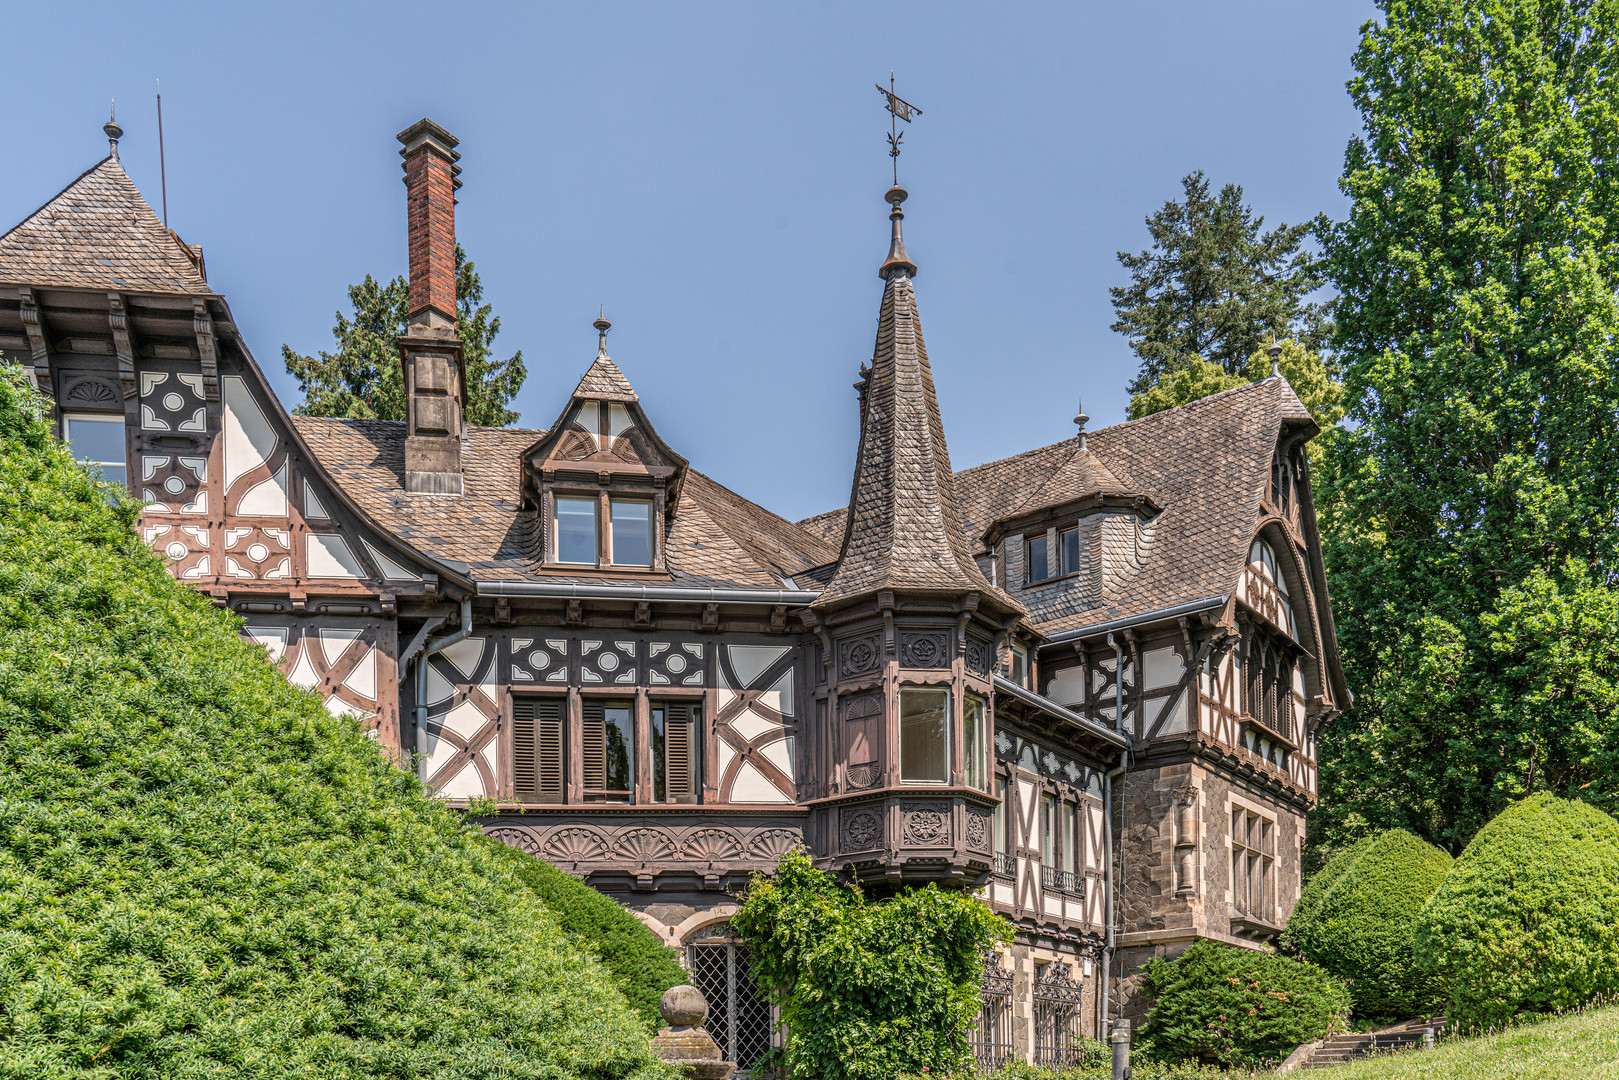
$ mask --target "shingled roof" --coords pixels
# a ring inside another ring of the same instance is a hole
[[[32,285],[197,296],[211,293],[201,269],[201,258],[166,229],[115,158],[110,156],[98,163],[0,238],[0,280]]]
[[[1131,562],[1119,569],[1116,586],[1099,595],[1080,598],[1082,610],[1055,615],[1056,606],[1036,601],[1039,594],[1072,588],[1064,578],[1023,591],[1041,632],[1054,633],[1231,593],[1247,557],[1277,438],[1284,422],[1314,423],[1285,378],[1274,377],[1088,434],[1088,453],[1127,491],[1144,495],[1163,510],[1145,526],[1152,542],[1134,548]],[[1079,441],[1076,437],[956,473],[953,486],[967,536],[982,537],[991,525],[1037,508],[1036,495],[1047,490],[1060,497],[1068,490],[1060,475],[1074,463]],[[798,522],[801,529],[824,538],[842,531],[847,511],[834,510]]]
[[[380,524],[429,555],[470,564],[472,577],[483,580],[540,580],[541,560],[537,514],[522,505],[521,481],[524,452],[545,433],[536,429],[470,427],[463,445],[464,495],[427,497],[407,495],[403,487],[405,424],[393,421],[295,417],[293,422],[320,462],[352,498]],[[667,564],[676,585],[781,589],[784,579],[830,563],[837,553],[827,544],[694,470],[689,470],[682,496],[665,530]],[[545,581],[607,582],[619,577],[645,583],[645,575],[591,574],[574,578],[545,573]]]
[[[912,278],[915,268],[906,254],[900,232],[902,190],[889,195],[894,204],[891,250],[882,268],[885,282],[876,343],[865,395],[862,425],[848,519],[835,572],[815,604],[823,608],[882,590],[915,590],[988,594],[1015,612],[1022,609],[989,583],[977,565],[962,526],[940,411],[920,324]]]

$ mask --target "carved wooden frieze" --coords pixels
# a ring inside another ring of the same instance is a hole
[[[875,786],[879,782],[882,772],[882,748],[884,744],[881,719],[883,708],[881,695],[876,690],[845,696],[839,702],[839,711],[842,717],[842,749],[846,765],[845,776],[850,790],[861,790]]]
[[[993,816],[991,812],[968,806],[965,812],[966,837],[967,845],[971,850],[987,852],[992,850],[992,828]]]
[[[970,636],[966,640],[965,659],[966,666],[969,671],[988,677],[992,670],[993,649],[990,642]]]
[[[938,668],[949,667],[951,659],[948,648],[948,634],[942,631],[936,632],[907,632],[900,636],[900,654],[901,666],[909,668]]]
[[[884,829],[881,808],[871,806],[851,807],[840,809],[840,850],[845,853],[865,852],[881,848],[883,844]]]
[[[879,664],[881,654],[879,637],[875,633],[839,642],[838,647],[838,672],[840,678],[853,678],[876,670]]]
[[[901,844],[910,847],[942,847],[952,845],[951,808],[947,802],[908,802],[901,804]]]
[[[559,818],[503,818],[484,823],[484,831],[492,837],[577,875],[626,874],[649,886],[662,873],[699,874],[712,883],[725,876],[737,876],[774,868],[781,856],[803,843],[802,829],[796,820],[750,818],[735,822],[719,822],[693,814],[587,818],[577,812]]]
[[[1071,755],[1049,747],[1005,726],[998,725],[994,739],[995,753],[998,760],[1014,764],[1046,778],[1075,786],[1099,797],[1102,791],[1102,779],[1100,771]]]

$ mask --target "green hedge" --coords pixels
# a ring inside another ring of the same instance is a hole
[[[1304,896],[1290,918],[1282,939],[1282,948],[1296,952],[1346,982],[1357,1020],[1374,1023],[1425,1015],[1438,1004],[1444,986],[1438,976],[1414,963],[1413,933],[1422,907],[1443,881],[1452,861],[1448,854],[1404,830],[1389,830],[1365,839],[1327,864],[1306,890],[1312,903],[1305,905]]]
[[[1510,806],[1476,834],[1422,912],[1415,936],[1419,962],[1451,982],[1448,1017],[1461,1028],[1497,1026],[1524,1012],[1547,1012],[1574,1007],[1619,989],[1619,821],[1586,804],[1539,793]]]
[[[601,960],[627,1001],[652,1033],[662,1025],[658,1004],[664,991],[690,980],[675,954],[644,924],[619,903],[550,864],[486,837],[485,842],[512,871],[551,911],[563,929],[588,948]]]
[[[1227,1068],[1263,1068],[1275,1065],[1300,1045],[1344,1028],[1349,1009],[1348,993],[1337,980],[1312,964],[1274,953],[1234,947],[1200,939],[1176,960],[1156,959],[1146,963],[1144,985],[1153,1002],[1146,1022],[1141,1029],[1139,1048],[1145,1058],[1166,1062],[1187,1061]]]
[[[132,532],[133,510],[116,508],[38,420],[39,403],[12,367],[0,366],[0,1078],[624,1077],[661,1075],[640,1024],[594,959],[583,957],[546,910],[460,819],[381,755],[356,721],[329,716],[315,695],[293,688],[238,631],[238,620],[174,579]]]

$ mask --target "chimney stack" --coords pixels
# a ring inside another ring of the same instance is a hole
[[[460,186],[456,137],[425,118],[399,134],[406,184],[410,278],[408,328],[398,341],[403,366],[407,406],[407,426],[405,446],[405,489],[410,493],[440,495],[462,494],[461,454],[466,396],[461,342],[456,332],[455,193]]]

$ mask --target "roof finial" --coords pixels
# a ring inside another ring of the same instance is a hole
[[[894,79],[891,71],[890,87],[886,89],[876,83],[876,88],[884,95],[886,108],[891,112],[890,155],[894,162],[894,184],[884,197],[891,205],[891,249],[879,272],[886,279],[892,271],[902,269],[912,276],[916,271],[915,264],[910,260],[904,246],[901,223],[904,216],[900,207],[909,194],[897,184],[897,159],[900,153],[903,137],[897,130],[897,121],[903,119],[908,123],[922,114],[921,110],[893,93]]]
[[[1086,426],[1090,418],[1083,410],[1082,398],[1080,403],[1080,410],[1074,421],[1078,428],[1078,450],[1087,450],[1087,443]]]
[[[1268,347],[1267,352],[1271,360],[1272,366],[1271,377],[1280,377],[1279,360],[1282,350],[1280,342],[1273,340],[1272,344]]]
[[[603,305],[598,319],[592,324],[598,331],[599,336],[598,357],[607,357],[605,341],[612,324],[605,318]]]
[[[115,99],[111,105],[109,121],[102,127],[109,141],[110,155],[113,159],[118,159],[118,142],[123,133],[123,129],[117,124],[115,116]]]

